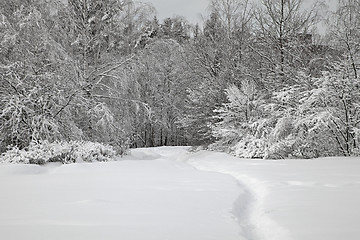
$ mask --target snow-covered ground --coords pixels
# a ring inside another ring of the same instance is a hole
[[[133,150],[130,155],[116,161],[104,163],[83,163],[67,165],[59,165],[55,164],[43,166],[0,164],[0,239],[13,240],[58,240],[107,239],[146,240],[309,240],[360,239],[360,158],[331,158],[312,160],[248,160],[235,158],[223,153],[203,151],[190,153],[181,147],[161,147],[163,148],[140,149]]]
[[[198,171],[184,162],[174,160],[187,154],[183,148],[169,148],[164,150],[142,150],[134,151],[133,155],[115,162],[62,165],[35,166],[27,165],[0,165],[0,239],[9,240],[109,240],[114,239],[135,240],[190,240],[221,239],[234,240],[239,238],[239,228],[231,213],[234,201],[242,191],[233,178],[223,174]]]
[[[235,158],[223,153],[206,152],[204,151],[191,156],[189,162],[198,169],[225,173],[235,177],[249,194],[251,202],[247,207],[248,219],[242,220],[241,206],[239,206],[238,217],[248,231],[248,239],[281,240],[337,240],[341,239],[352,240],[360,240],[360,158],[328,158],[308,160],[249,160]]]

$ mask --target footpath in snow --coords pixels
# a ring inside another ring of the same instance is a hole
[[[181,147],[163,147],[157,148],[132,150],[130,155],[113,162],[60,165],[55,164],[43,166],[0,164],[0,225],[1,239],[12,240],[83,240],[101,239],[152,240],[336,240],[340,239],[353,240],[360,240],[360,158],[328,158],[312,160],[253,160],[239,159],[223,153],[203,151],[192,153]]]
[[[248,218],[243,219],[239,213],[238,216],[241,224],[246,226],[248,239],[281,240],[337,240],[341,239],[352,240],[360,240],[360,158],[348,158],[342,157],[305,160],[253,160],[236,158],[223,153],[202,151],[193,154],[188,158],[188,163],[201,170],[224,173],[235,177],[251,196],[251,204],[245,204],[248,208]],[[243,200],[239,199],[237,206],[240,214]]]

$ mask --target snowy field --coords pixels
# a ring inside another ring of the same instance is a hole
[[[352,240],[360,240],[360,158],[328,158],[309,160],[254,160],[238,159],[222,153],[199,152],[193,155],[189,162],[197,168],[202,170],[213,171],[229,174],[237,179],[240,185],[246,190],[248,201],[245,201],[245,217],[241,205],[237,205],[237,216],[241,225],[247,229],[247,239],[256,240],[337,240],[341,239]]]
[[[133,150],[130,155],[116,161],[103,163],[60,165],[54,164],[43,166],[0,164],[0,227],[1,239],[8,240],[89,240],[93,239],[156,240],[325,240],[360,240],[360,158],[331,158],[312,160],[247,160],[234,158],[226,154],[206,151],[191,153],[180,147],[161,147],[163,148],[139,149]]]

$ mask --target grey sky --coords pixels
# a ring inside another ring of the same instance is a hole
[[[161,20],[167,17],[171,17],[179,15],[185,17],[188,21],[192,23],[201,22],[201,17],[199,16],[206,14],[206,10],[208,6],[209,0],[142,0],[145,2],[149,2],[153,4],[157,11],[159,19]]]
[[[200,15],[207,15],[208,5],[210,0],[143,0],[143,2],[151,2],[156,9],[158,13],[158,18],[161,20],[167,17],[171,17],[179,15],[184,17],[191,23],[202,22]],[[324,0],[333,9],[338,0]],[[315,0],[304,0],[305,6],[311,6]],[[253,2],[258,1],[256,0],[252,0]]]

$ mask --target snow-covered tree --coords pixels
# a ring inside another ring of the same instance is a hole
[[[214,118],[218,120],[212,125],[213,134],[218,141],[210,147],[217,149],[223,149],[227,151],[232,152],[237,156],[251,158],[263,158],[266,147],[266,139],[269,129],[269,121],[267,118],[264,108],[264,102],[258,92],[253,82],[243,82],[241,89],[233,85],[226,89],[226,94],[228,99],[228,103],[224,103],[223,106],[214,111],[219,114]]]
[[[305,119],[314,122],[319,126],[326,129],[331,137],[336,143],[336,149],[342,154],[347,156],[359,153],[358,148],[359,142],[358,133],[360,117],[359,112],[360,102],[359,87],[360,85],[359,78],[356,78],[353,70],[351,61],[343,61],[338,63],[315,82],[315,88],[312,89],[308,97],[303,99],[303,104],[299,107],[308,113]]]
[[[2,20],[0,37],[1,41],[0,63],[1,95],[1,151],[8,145],[15,145],[21,148],[25,147],[31,142],[45,140],[53,141],[58,140],[75,140],[82,139],[123,144],[122,128],[119,122],[119,117],[102,98],[106,94],[110,94],[105,87],[110,85],[109,80],[119,79],[112,75],[113,71],[123,65],[124,59],[114,62],[114,57],[101,58],[93,57],[79,58],[79,50],[78,43],[85,40],[79,36],[92,36],[87,32],[80,32],[79,22],[75,21],[66,9],[70,7],[55,1],[45,3],[38,1],[24,3],[13,0],[10,4],[11,8],[5,8],[1,13]],[[98,37],[98,43],[92,46],[103,46],[105,40]],[[88,54],[93,51],[87,47],[83,54]],[[102,69],[92,60],[101,61]],[[84,30],[91,21],[84,22]],[[98,21],[107,21],[102,16]],[[80,42],[73,41],[76,36]]]
[[[127,94],[122,95],[122,98],[136,100],[128,103],[130,107],[127,111],[131,121],[128,123],[132,131],[132,143],[134,147],[186,144],[184,134],[178,122],[183,112],[186,97],[185,84],[187,69],[183,59],[183,50],[180,44],[176,40],[164,38],[166,39],[155,39],[146,46],[129,64],[125,74],[133,80],[127,84],[129,89]]]
[[[342,53],[344,57],[350,61],[353,73],[357,79],[359,73],[360,49],[360,43],[359,39],[360,35],[360,2],[352,0],[343,0],[339,2],[338,7],[336,11],[330,15],[329,26],[330,30],[328,36],[330,41],[329,43],[341,53]]]
[[[252,49],[257,56],[257,64],[259,71],[261,71],[265,82],[270,82],[273,88],[282,87],[294,83],[296,69],[307,67],[309,59],[304,57],[303,53],[312,43],[312,28],[318,21],[318,4],[316,4],[308,11],[303,9],[303,0],[278,0],[274,1],[268,0],[264,0],[257,10],[255,15],[258,28],[256,33],[257,37],[255,46]]]
[[[247,57],[248,46],[251,44],[251,35],[250,28],[252,16],[248,1],[234,0],[229,1],[212,1],[210,6],[211,12],[204,24],[203,31],[197,32],[197,36],[189,46],[188,50],[190,58],[187,59],[193,79],[190,83],[188,90],[188,109],[183,122],[195,140],[194,144],[208,143],[212,141],[211,128],[208,126],[215,122],[214,115],[214,110],[220,107],[226,100],[225,89],[233,84],[241,87],[242,81],[252,80],[248,66],[251,64]]]

